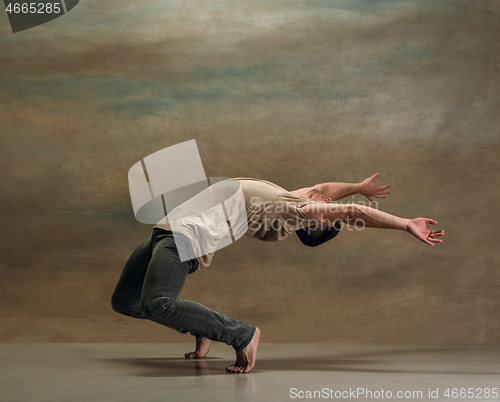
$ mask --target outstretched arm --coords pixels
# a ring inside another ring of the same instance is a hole
[[[359,225],[367,227],[395,229],[407,231],[423,242],[432,246],[436,243],[440,243],[443,241],[436,238],[444,235],[444,230],[437,231],[428,229],[425,224],[430,224],[434,225],[438,223],[432,219],[424,218],[408,219],[402,218],[365,206],[354,204],[339,204],[314,203],[303,206],[302,208],[307,215],[319,222],[325,222],[332,226],[337,222],[341,221],[348,224]]]
[[[318,190],[327,200],[334,201],[353,194],[364,194],[372,203],[374,198],[386,198],[385,194],[389,194],[389,191],[385,191],[391,186],[387,185],[379,186],[375,184],[375,180],[381,175],[377,173],[360,183],[353,183],[331,182],[318,184],[312,187],[308,187],[293,191],[291,192],[305,198],[308,192],[314,189]]]

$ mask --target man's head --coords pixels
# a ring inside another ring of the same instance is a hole
[[[326,198],[323,193],[321,193],[318,189],[314,188],[307,192],[307,198],[313,200],[313,201],[330,203],[332,201],[331,198]]]
[[[338,234],[341,229],[341,226],[339,222],[335,222],[335,226],[331,226],[324,224],[318,224],[314,226],[303,228],[305,229],[300,229],[295,232],[298,237],[303,244],[310,247],[316,247],[327,242],[332,239]]]

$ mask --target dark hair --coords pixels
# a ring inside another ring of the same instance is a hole
[[[310,247],[316,247],[327,242],[332,239],[338,234],[341,229],[340,222],[336,221],[333,227],[320,224],[313,227],[309,227],[302,229],[300,229],[295,232],[303,244]]]

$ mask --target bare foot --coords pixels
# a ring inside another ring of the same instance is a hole
[[[242,373],[246,373],[250,371],[254,366],[256,361],[256,357],[258,345],[260,340],[260,331],[257,327],[255,333],[251,341],[242,351],[236,352],[237,358],[236,362],[233,365],[226,368],[226,372]]]
[[[212,342],[212,341],[207,338],[203,337],[201,338],[197,338],[196,343],[196,351],[192,352],[185,353],[185,357],[188,358],[202,358],[207,354],[210,349]]]

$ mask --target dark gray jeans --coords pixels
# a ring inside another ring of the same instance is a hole
[[[189,240],[185,237],[185,241],[176,245],[172,232],[161,229],[154,229],[152,234],[133,252],[126,263],[112,297],[112,307],[114,311],[132,317],[150,320],[166,326],[184,334],[189,333],[198,338],[205,337],[213,341],[220,341],[232,346],[237,351],[244,349],[252,339],[255,332],[255,327],[214,311],[198,303],[177,299],[185,283],[187,276],[197,270],[199,262],[195,259],[181,262],[179,258],[177,247],[191,247]]]

